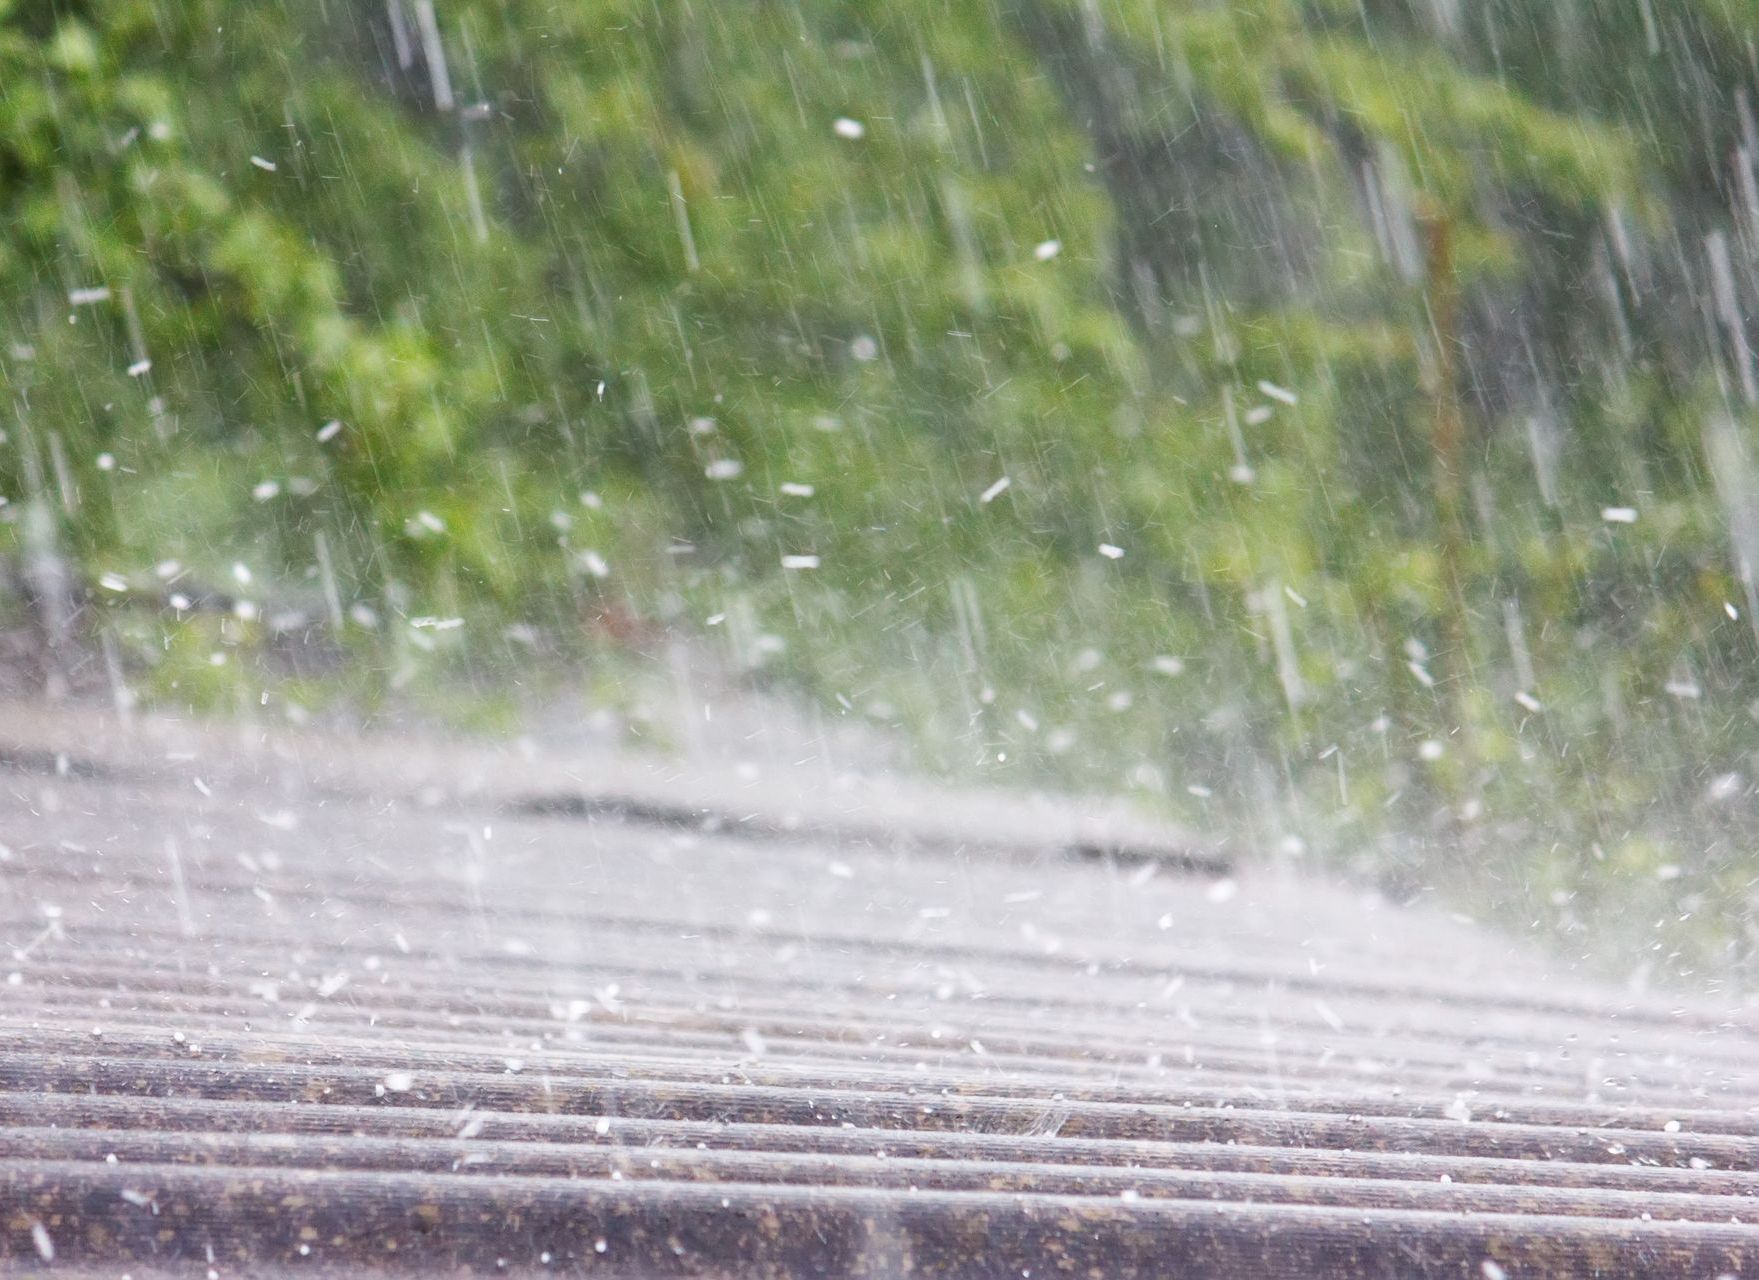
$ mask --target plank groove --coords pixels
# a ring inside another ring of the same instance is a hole
[[[82,713],[60,722],[37,713],[0,731],[0,1272],[86,1276],[480,1274],[823,1276],[1759,1276],[1759,1039],[1754,1008],[1733,992],[1616,992],[1483,928],[1375,901],[1354,889],[1177,854],[1181,838],[1111,816],[1114,845],[1070,856],[1085,819],[1064,817],[1035,843],[1018,819],[990,843],[968,839],[995,799],[932,798],[919,788],[830,788],[783,778],[756,785],[621,763],[596,784],[580,763],[424,751],[150,722],[128,730]],[[884,796],[910,802],[888,829]]]

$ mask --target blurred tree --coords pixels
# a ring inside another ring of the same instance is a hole
[[[655,5],[633,0],[333,0],[325,5],[0,0],[0,520],[0,539],[64,649],[75,603],[113,640],[127,679],[179,700],[258,696],[266,671],[248,655],[279,635],[284,656],[343,650],[381,686],[403,686],[436,664],[517,679],[528,653],[650,643],[663,623],[723,637],[730,660],[914,731],[932,763],[1137,788],[1384,859],[1381,834],[1486,832],[1534,851],[1527,879],[1577,893],[1595,847],[1730,898],[1740,871],[1679,847],[1707,780],[1747,768],[1759,739],[1752,578],[1728,535],[1748,511],[1758,216],[1748,6],[1717,2],[1337,0],[1018,0],[961,9],[930,0]]]

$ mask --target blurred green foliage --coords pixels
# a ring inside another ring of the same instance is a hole
[[[281,698],[400,687],[447,669],[490,687],[535,665],[652,644],[663,627],[719,644],[735,666],[914,735],[930,767],[1134,790],[1288,852],[1304,843],[1417,886],[1447,881],[1566,931],[1633,904],[1694,920],[1666,949],[1746,955],[1759,659],[1739,529],[1749,513],[1751,247],[1759,227],[1746,48],[1759,16],[1727,3],[1099,0],[537,4],[526,0],[328,0],[322,4],[0,0],[0,549],[27,567],[51,528],[131,682],[173,701],[258,699],[277,645],[330,655],[282,672]]]

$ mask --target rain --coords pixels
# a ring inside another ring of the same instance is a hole
[[[188,1034],[246,1060],[263,1025],[312,1062],[346,1010],[367,1010],[359,1077],[319,1085],[376,1108],[450,1107],[437,1144],[513,1147],[567,1052],[620,1052],[654,1000],[702,1089],[783,1087],[810,1018],[846,1018],[823,1071],[919,1073],[973,1109],[963,1135],[1030,1137],[1035,1168],[1060,1139],[1141,1138],[1079,1108],[1196,1066],[1234,996],[1263,1002],[1242,1089],[1297,1090],[1339,1062],[1354,1086],[1410,1065],[1373,1009],[1319,972],[1361,938],[1442,936],[1489,967],[1531,957],[1590,990],[1746,1012],[1759,961],[1759,15],[1721,0],[1264,0],[1013,0],[995,5],[483,0],[0,5],[0,996],[60,982],[97,906],[143,922],[125,958],[217,986]],[[1034,1025],[1083,1008],[1101,977],[1118,977],[1118,1027],[1149,1009],[1178,1033],[1080,1066],[1086,1101],[1031,1096]],[[83,1257],[79,1233],[23,1208],[0,1263]],[[1497,1106],[1431,1063],[1439,1150]],[[413,1029],[401,1061],[396,1022],[474,1037],[436,1076]],[[147,1036],[120,989],[78,1026]],[[604,1225],[544,1258],[612,1257],[630,1241]],[[1102,1220],[1125,1220],[1161,1193],[1104,1181]],[[1267,922],[1308,905],[1334,912],[1312,946]],[[110,1198],[153,1218],[175,1199],[143,1175]],[[1240,961],[1222,995],[1201,974],[1210,946]],[[500,979],[541,1012],[496,1021]],[[901,1270],[880,1214],[860,1247]],[[1007,1079],[981,1116],[958,1082]],[[1478,1249],[1459,1274],[1528,1274]],[[1430,1035],[1448,997],[1426,994],[1410,1017]],[[613,964],[577,909],[628,944]],[[125,980],[121,950],[89,971]]]

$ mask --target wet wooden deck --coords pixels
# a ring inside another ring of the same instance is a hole
[[[1753,1009],[1738,997],[1635,995],[1597,985],[1485,928],[1339,886],[1233,864],[1231,850],[1102,806],[940,791],[814,769],[689,768],[654,760],[355,741],[0,705],[0,1272],[115,1276],[429,1273],[786,1276],[1312,1276],[1759,1275],[1759,1042]]]

